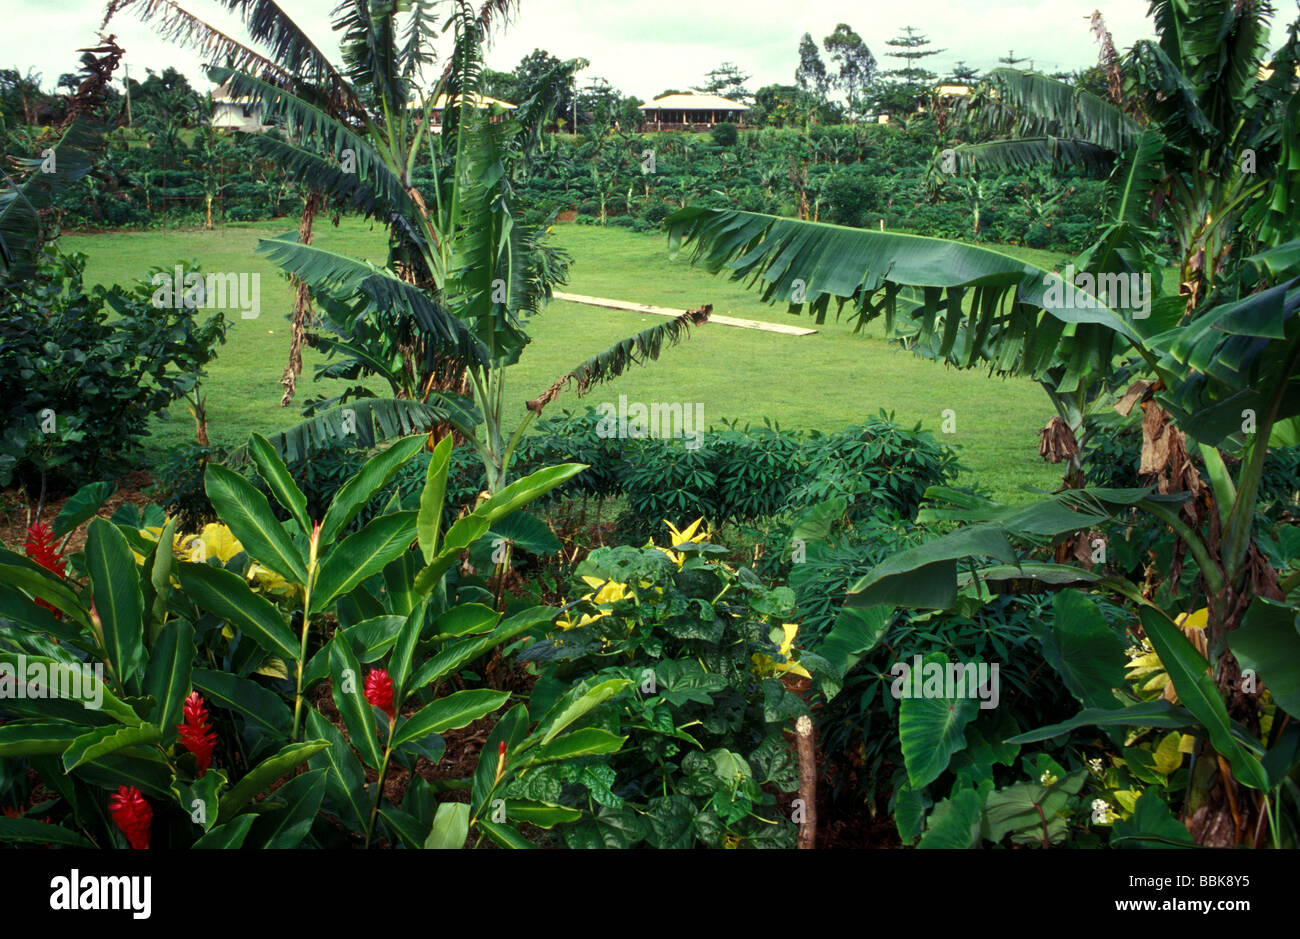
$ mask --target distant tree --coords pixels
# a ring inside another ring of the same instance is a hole
[[[678,89],[672,88],[663,91],[659,94],[655,96],[655,100],[672,95],[686,94],[691,93]]]
[[[752,103],[753,96],[744,85],[752,76],[742,71],[734,63],[726,62],[707,73],[704,83],[694,88],[695,92],[717,95],[745,105]]]
[[[947,50],[929,48],[930,40],[911,26],[903,27],[903,33],[887,41],[886,45],[898,50],[885,53],[890,57],[903,60],[903,66],[883,72],[892,82],[875,98],[880,109],[895,112],[909,112],[915,109],[919,101],[929,90],[937,78],[937,74],[928,70],[922,65],[923,60]]]
[[[783,127],[798,123],[807,110],[806,105],[811,99],[810,94],[795,85],[785,85],[773,84],[758,89],[754,95],[754,104],[751,110],[746,116],[746,122],[757,125]]]
[[[1027,57],[1016,57],[1014,49],[1010,49],[1007,56],[998,58],[998,62],[1007,67],[1012,68],[1016,68],[1023,63],[1031,60]]]
[[[824,40],[824,46],[839,69],[833,84],[845,91],[850,121],[857,112],[861,90],[874,82],[877,64],[874,56],[860,36],[849,25],[841,23]]]
[[[521,60],[513,71],[514,83],[514,97],[505,99],[518,104],[539,94],[547,95],[556,124],[563,120],[566,124],[572,124],[576,89],[576,72],[590,64],[584,59],[571,60],[570,67],[564,75],[555,71],[567,63],[543,50],[536,49]],[[549,75],[553,78],[544,88],[542,83],[547,81]]]
[[[519,80],[513,72],[503,72],[490,69],[484,69],[483,76],[484,95],[511,103],[518,103],[519,96]]]
[[[972,85],[978,81],[980,70],[968,65],[962,60],[958,60],[952,67],[949,78],[951,82],[955,84]]]
[[[795,74],[795,79],[798,89],[818,104],[824,101],[831,85],[831,80],[824,62],[821,57],[819,48],[809,33],[805,33],[798,44],[799,64]]]

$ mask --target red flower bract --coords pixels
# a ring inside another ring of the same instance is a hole
[[[211,727],[209,715],[204,700],[197,692],[192,692],[187,698],[184,705],[184,723],[178,725],[180,743],[196,757],[198,777],[202,777],[210,765],[217,738]]]
[[[150,826],[153,814],[152,810],[138,789],[122,785],[116,794],[110,798],[108,808],[114,823],[122,830],[133,849],[145,849],[149,848]]]
[[[37,522],[27,528],[24,549],[25,555],[61,578],[65,576],[65,561],[58,551],[52,529],[44,522]]]
[[[371,705],[381,709],[389,716],[390,720],[395,716],[393,701],[393,684],[386,671],[382,669],[372,669],[367,675],[364,692],[367,699]]]
[[[24,549],[25,555],[59,577],[64,579],[66,562],[58,551],[52,529],[44,523],[37,522],[27,527]],[[57,610],[49,603],[39,598],[35,601],[41,606],[59,615]]]

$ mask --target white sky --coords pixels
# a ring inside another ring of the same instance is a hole
[[[816,0],[806,4],[752,0],[523,0],[520,14],[495,41],[487,57],[490,67],[508,71],[533,48],[542,48],[563,59],[582,56],[592,63],[579,80],[602,76],[622,91],[648,100],[668,87],[685,88],[700,82],[708,70],[729,59],[751,74],[750,91],[769,83],[792,83],[800,35],[808,31],[819,42],[843,21],[860,33],[883,68],[899,64],[885,57],[886,41],[910,23],[947,51],[926,60],[931,71],[942,73],[958,59],[986,71],[1009,49],[1032,59],[1038,71],[1070,70],[1094,64],[1098,53],[1086,18],[1100,8],[1120,50],[1151,33],[1146,0],[866,0]],[[105,0],[0,0],[0,67],[34,68],[51,89],[59,74],[76,70],[79,49],[95,42]],[[200,91],[210,89],[196,54],[166,41],[127,10],[110,23],[135,78],[142,79],[147,68],[178,67]],[[283,8],[332,56],[338,51],[329,14],[336,0],[278,0]],[[179,0],[181,7],[244,40],[241,24],[213,0]],[[1272,47],[1283,41],[1285,24],[1296,17],[1299,0],[1276,0]]]

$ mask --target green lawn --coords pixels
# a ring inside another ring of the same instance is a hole
[[[1060,482],[1060,470],[1042,463],[1037,452],[1037,432],[1053,413],[1043,392],[1031,381],[991,379],[982,371],[962,372],[924,361],[888,345],[875,329],[855,334],[847,324],[828,322],[813,336],[795,337],[709,324],[650,365],[590,392],[586,404],[607,400],[703,402],[706,423],[732,419],[759,424],[766,416],[784,428],[839,428],[885,409],[907,424],[922,422],[943,441],[957,446],[975,479],[1004,499],[1023,500],[1022,485],[1051,488]],[[197,258],[205,271],[262,273],[262,310],[259,319],[233,318],[229,338],[205,381],[210,432],[215,443],[239,444],[251,430],[271,432],[296,420],[297,408],[280,409],[280,378],[289,345],[290,291],[276,269],[252,252],[258,238],[285,232],[292,223],[281,222],[212,231],[121,232],[64,236],[64,248],[88,253],[87,281],[109,284],[143,277],[150,266]],[[756,293],[669,259],[663,237],[568,224],[556,226],[556,237],[575,257],[567,291],[685,309],[711,302],[717,314],[813,326],[813,321],[758,302]],[[662,318],[556,301],[531,327],[533,342],[509,377],[509,407],[517,410],[586,357],[643,328],[663,322]],[[317,244],[382,260],[384,231],[346,218],[339,227],[320,226]],[[193,438],[193,425],[183,405],[157,426],[152,447],[162,449]],[[343,382],[318,383],[310,376],[320,357],[306,349],[299,398],[335,392]],[[1005,251],[1052,268],[1063,262],[1063,255],[1008,247]],[[939,433],[944,410],[956,412],[956,433]],[[583,404],[571,393],[550,406],[556,410]]]

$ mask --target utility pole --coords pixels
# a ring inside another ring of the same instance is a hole
[[[132,126],[131,100],[129,82],[129,64],[124,64],[125,73],[124,82],[128,123],[128,127]]]

